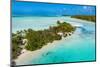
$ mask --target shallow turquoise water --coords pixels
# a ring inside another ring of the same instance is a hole
[[[78,25],[81,27],[78,27],[74,34],[71,36],[66,38],[57,44],[54,44],[59,46],[53,47],[51,49],[44,52],[40,54],[41,55],[34,59],[33,57],[32,59],[27,61],[28,60],[24,60],[28,62],[23,63],[23,62],[19,65],[34,64],[39,64],[54,63],[70,62],[88,61],[94,61],[95,59],[95,25],[94,23],[81,20],[75,19],[68,17],[13,17],[12,20],[12,31],[15,32],[18,30],[26,29],[31,28],[35,30],[46,29],[44,28],[49,28],[49,26],[53,26],[56,25],[56,21],[59,20],[63,20],[68,22],[72,24],[73,25]]]

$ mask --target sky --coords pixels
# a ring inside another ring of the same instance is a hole
[[[33,2],[23,2],[12,0],[12,15],[15,16],[55,16],[70,15],[95,15],[96,14],[95,11],[95,9],[96,11],[95,6],[80,5],[65,4],[53,4],[47,3]]]

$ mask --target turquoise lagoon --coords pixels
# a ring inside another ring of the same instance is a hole
[[[53,48],[47,50],[47,51],[42,52],[37,58],[32,58],[29,60],[23,60],[26,62],[22,62],[19,64],[18,65],[36,64],[42,64],[55,63],[74,62],[89,61],[95,61],[96,59],[95,53],[96,51],[95,46],[96,48],[95,41],[95,23],[91,22],[78,19],[76,19],[68,17],[13,17],[12,20],[12,32],[17,32],[15,31],[26,29],[31,28],[35,30],[40,30],[49,28],[49,26],[54,26],[56,25],[56,21],[58,20],[65,21],[72,24],[72,25],[76,25],[77,27],[77,28],[73,35],[70,36],[65,38],[58,43],[54,45],[58,45],[54,47],[51,47]]]

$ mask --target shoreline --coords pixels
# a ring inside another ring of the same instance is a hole
[[[34,51],[30,51],[26,50],[24,53],[17,57],[19,58],[15,59],[16,64],[18,65],[22,64],[20,65],[24,64],[28,64],[28,61],[32,60],[33,59],[37,58],[41,55],[46,51],[50,50],[56,46],[57,46],[57,43],[59,43],[66,39],[68,39],[72,36],[68,36],[68,37],[63,38],[60,40],[53,41],[52,43],[48,43],[48,44],[44,46],[40,49]],[[26,59],[27,61],[25,61]],[[73,35],[73,34],[72,33],[72,35]]]

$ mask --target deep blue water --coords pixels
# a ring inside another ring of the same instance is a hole
[[[55,16],[70,15],[95,15],[96,13],[96,7],[94,6],[84,5],[80,5],[76,4],[78,5],[68,4],[53,4],[47,3],[33,2],[23,2],[12,0],[12,15],[15,16]]]
[[[24,60],[27,62],[23,62],[19,63],[19,65],[34,64],[39,64],[54,63],[70,62],[90,61],[92,61],[96,60],[95,53],[95,23],[87,21],[86,21],[75,19],[68,17],[13,17],[12,20],[12,31],[15,32],[18,30],[21,30],[31,28],[35,30],[39,30],[47,28],[49,28],[49,26],[53,26],[56,25],[56,21],[59,19],[60,20],[65,21],[72,24],[73,25],[77,25],[79,26],[74,33],[74,34],[68,37],[67,37],[59,42],[60,43],[54,44],[56,45],[58,46],[52,47],[53,48],[46,50],[48,51],[45,51],[38,56],[36,57],[38,58],[31,58],[31,60]]]

